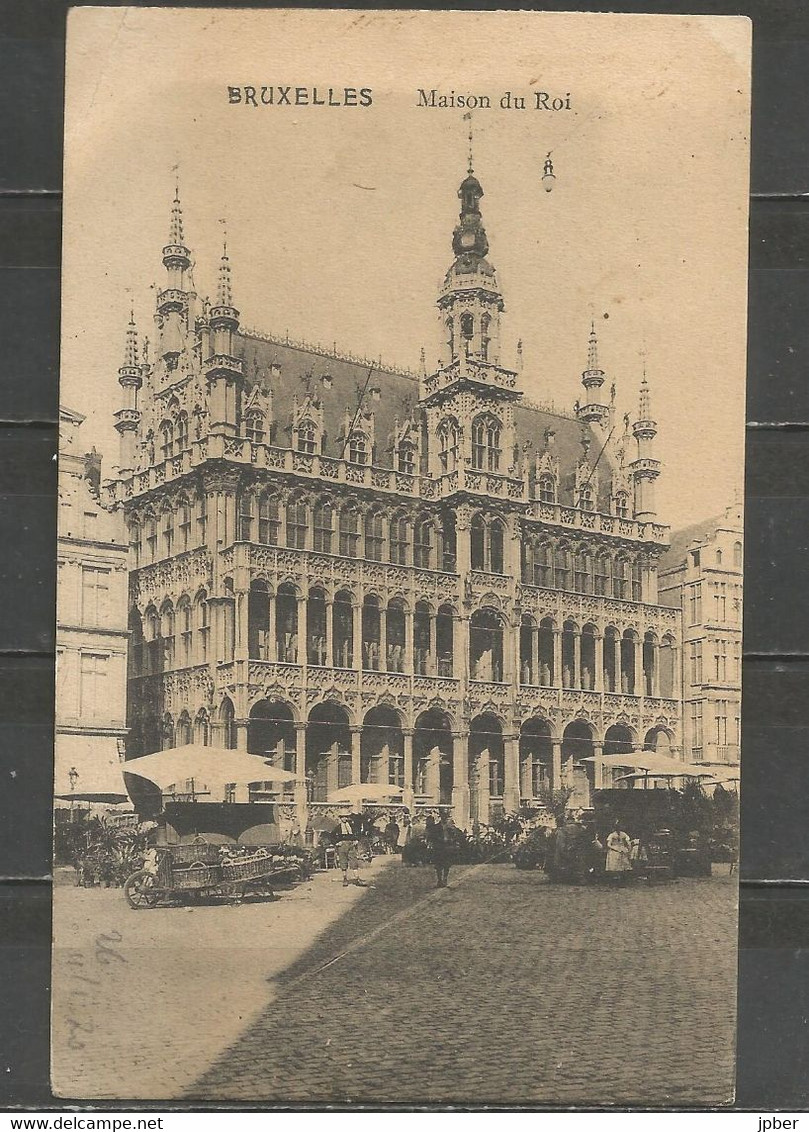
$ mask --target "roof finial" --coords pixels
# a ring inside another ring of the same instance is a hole
[[[588,365],[587,367],[589,371],[594,371],[598,370],[598,346],[597,337],[595,329],[594,318],[591,322],[591,329],[588,341]]]
[[[232,307],[231,271],[227,248],[227,233],[225,220],[223,218],[223,251],[220,263],[219,272],[217,302],[219,306],[223,306]]]
[[[473,161],[473,143],[472,120],[471,112],[467,112],[464,116],[464,120],[469,122],[468,133],[468,174],[472,175],[474,170]]]
[[[177,168],[175,166],[175,193],[171,213],[169,244],[182,247],[184,242],[182,209],[181,205],[179,190],[179,176]]]
[[[130,318],[126,334],[126,339],[124,363],[125,367],[138,367],[138,338],[134,315],[134,305],[131,306]]]
[[[640,387],[639,408],[639,421],[647,421],[651,420],[650,397],[650,392],[644,364],[644,372]]]

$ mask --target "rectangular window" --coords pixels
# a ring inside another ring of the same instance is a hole
[[[694,701],[688,705],[689,711],[689,718],[691,734],[692,757],[702,759],[703,736],[702,715],[702,703],[698,701]]]
[[[109,713],[107,680],[109,659],[106,655],[82,653],[80,668],[80,700],[82,721],[90,722],[99,720]]]
[[[690,644],[690,661],[691,669],[690,673],[691,677],[690,681],[693,687],[701,684],[703,679],[702,660],[702,641],[697,641]]]
[[[689,600],[690,622],[693,626],[702,622],[702,590],[701,583],[695,583],[690,588]]]
[[[715,705],[715,739],[717,746],[726,746],[728,741],[728,701],[717,701]]]
[[[84,566],[82,570],[82,624],[86,626],[104,626],[109,618],[110,606],[109,607],[110,570]]]

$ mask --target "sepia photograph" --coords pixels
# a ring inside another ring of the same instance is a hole
[[[60,424],[52,1031],[52,1087],[60,1098],[310,1106],[713,1106],[733,1103],[736,1012],[750,64],[750,22],[744,18],[527,13],[84,8],[68,17]]]

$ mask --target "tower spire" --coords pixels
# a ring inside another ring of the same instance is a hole
[[[598,345],[595,327],[594,320],[591,320],[591,329],[588,341],[588,371],[594,371],[598,370]]]
[[[124,393],[124,404],[114,415],[116,429],[120,436],[119,470],[122,475],[134,469],[134,456],[135,438],[141,417],[138,407],[138,393],[143,384],[142,369],[138,361],[138,336],[132,307],[126,333],[123,364],[118,371],[118,381]]]
[[[468,175],[472,175],[474,171],[473,158],[473,142],[472,119],[471,112],[467,112],[464,116],[464,118],[468,123],[468,162],[467,169]]]
[[[232,307],[232,288],[231,269],[227,249],[227,235],[226,231],[223,240],[223,250],[220,262],[218,280],[217,301],[217,305],[221,307]]]
[[[178,246],[183,244],[183,217],[179,191],[179,178],[175,178],[175,193],[171,213],[169,239],[169,244]]]
[[[138,367],[139,362],[138,355],[139,350],[137,329],[134,316],[134,306],[131,306],[130,319],[127,327],[124,357],[124,363],[119,372],[127,371],[131,368]]]
[[[632,429],[637,445],[637,458],[630,464],[635,490],[635,518],[645,522],[656,518],[655,483],[660,473],[660,462],[654,456],[653,442],[657,434],[657,426],[651,415],[649,383],[646,376],[644,359],[644,370],[639,393],[639,416]]]
[[[182,208],[179,193],[179,183],[176,179],[174,200],[172,204],[169,228],[169,241],[162,251],[163,264],[168,274],[168,289],[180,291],[185,290],[185,273],[190,271],[191,265],[191,254],[184,241],[183,220]]]
[[[582,374],[582,383],[586,394],[584,404],[579,405],[577,411],[578,419],[584,422],[597,423],[605,426],[609,417],[609,406],[602,404],[602,389],[605,379],[604,370],[599,366],[598,351],[598,341],[596,333],[594,320],[591,318],[591,329],[588,337],[587,360],[587,367]]]

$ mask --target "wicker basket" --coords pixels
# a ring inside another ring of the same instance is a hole
[[[220,883],[223,879],[222,870],[219,866],[214,866],[199,864],[194,864],[187,868],[174,869],[172,873],[172,888],[177,889],[192,889],[212,887]]]
[[[275,871],[270,857],[260,859],[241,861],[235,861],[231,863],[222,863],[222,882],[237,882],[268,877]]]
[[[196,864],[212,865],[219,863],[219,846],[198,842],[184,844],[172,845],[168,847],[171,855],[172,865],[181,866]]]

